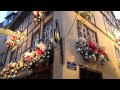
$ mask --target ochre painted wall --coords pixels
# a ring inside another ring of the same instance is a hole
[[[102,72],[103,76],[103,79],[107,79],[109,78],[111,79],[116,78],[120,78],[120,69],[118,68],[117,59],[116,57],[114,45],[119,48],[120,51],[120,48],[116,43],[106,36],[105,32],[105,28],[102,15],[101,14],[99,11],[97,11],[93,14],[97,15],[96,23],[98,26],[103,32],[102,33],[99,29],[95,27],[87,21],[85,21],[85,24],[91,29],[97,33],[98,42],[100,46],[104,46],[105,48],[105,50],[109,57],[111,61],[106,63],[104,66],[102,66],[96,63],[91,63],[93,62],[89,63],[84,61],[86,60],[83,60],[83,58],[80,54],[75,51],[76,50],[75,47],[75,43],[78,39],[77,23],[77,19],[75,22],[73,26],[71,31],[65,40],[65,52],[64,50],[65,56],[65,64],[63,66],[63,78],[66,79],[79,79],[79,67],[78,65],[84,65],[88,67],[89,68]],[[73,11],[64,11],[60,13],[62,13],[62,18],[63,34],[64,32],[63,37],[65,37],[70,29],[71,26],[73,22],[76,15],[77,14]],[[67,61],[74,62],[76,64],[77,64],[77,69],[76,71],[68,69],[67,68],[67,64],[66,66]],[[78,15],[77,18],[79,21],[82,17]]]

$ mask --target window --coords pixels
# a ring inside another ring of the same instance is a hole
[[[43,34],[43,41],[44,43],[48,43],[50,39],[53,35],[53,32],[52,21],[48,22],[44,27]]]
[[[116,47],[115,46],[115,50],[118,61],[120,62],[120,52],[118,48]]]
[[[11,16],[8,21],[8,23],[11,23],[12,21],[12,17],[14,16]]]
[[[21,48],[18,48],[17,53],[17,57],[16,55],[17,59],[16,58],[17,61],[20,60],[21,54]]]
[[[16,60],[16,50],[14,50],[11,54],[10,62],[15,62]]]
[[[108,32],[105,32],[109,35],[107,36],[110,36],[112,32],[112,25],[104,16],[105,25],[106,31]]]
[[[81,25],[79,21],[78,20],[77,26],[78,32],[78,36],[79,38],[82,37],[86,39],[92,38],[91,39],[95,42],[97,42],[96,33],[90,29],[86,26],[84,25],[82,29],[81,26]]]
[[[5,59],[6,53],[2,53],[1,55],[0,53],[0,67],[3,68],[5,63]]]
[[[109,27],[110,23],[104,16],[105,26],[107,30],[111,29]]]
[[[30,15],[29,24],[34,20],[34,16],[32,12]]]
[[[23,31],[23,23],[21,23],[19,27],[19,31]]]
[[[28,25],[28,16],[24,21],[24,28],[25,30]]]
[[[90,38],[93,40],[91,41],[97,42],[96,37],[96,33],[91,30],[88,28],[88,34],[87,34],[89,39]]]
[[[40,38],[39,34],[40,35],[38,31],[35,35],[33,35],[32,45],[32,49],[35,50],[36,49],[38,44],[39,44],[39,36]]]

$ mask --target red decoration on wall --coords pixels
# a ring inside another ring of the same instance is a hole
[[[28,63],[29,62],[32,60],[32,57],[30,56],[26,56],[25,59]]]
[[[14,36],[10,39],[13,41],[17,39],[17,36]]]
[[[87,43],[94,52],[96,49],[97,49],[95,43],[91,42],[93,41],[88,41]]]
[[[36,49],[36,54],[39,55],[41,55],[45,53],[39,48]]]
[[[15,68],[10,64],[9,68],[11,69]]]
[[[42,14],[42,11],[33,11],[33,13],[36,19],[37,17],[38,19],[41,18]]]
[[[106,55],[105,51],[101,48],[99,48],[97,49],[98,53],[99,53],[105,56],[106,56]]]

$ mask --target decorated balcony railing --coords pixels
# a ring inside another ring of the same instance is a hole
[[[76,42],[75,46],[76,44],[76,51],[82,55],[86,61],[89,61],[98,62],[102,65],[104,65],[105,62],[109,61],[108,55],[107,55],[103,49],[104,48],[102,48],[93,42],[94,41],[87,40],[83,38],[78,38],[80,39]]]
[[[37,23],[41,22],[39,21],[41,20],[48,14],[52,11],[33,11],[34,17],[34,21]]]
[[[92,11],[78,11],[78,15],[79,14],[84,18],[88,20],[90,16],[91,18],[93,14],[92,15]]]
[[[54,46],[52,42],[49,43],[47,47],[44,43],[40,42],[40,44],[38,44],[38,46],[36,50],[31,52],[26,52],[23,57],[23,59],[22,59],[17,62],[13,62],[9,63],[7,67],[3,69],[0,73],[0,78],[3,79],[11,79],[20,78],[18,77],[23,75],[19,75],[23,73],[25,74],[25,73],[27,74],[22,76],[25,76],[31,74],[33,70],[37,64],[42,64],[50,61],[51,59],[51,55],[52,57],[54,47],[52,46]]]
[[[26,39],[26,33],[22,33],[18,31],[17,33],[16,31],[16,35],[12,36],[10,36],[10,38],[6,41],[8,42],[6,42],[9,49],[16,47],[14,46],[18,47],[22,45]]]
[[[15,32],[12,31],[8,29],[5,30],[4,28],[0,28],[0,35],[5,35],[9,36],[8,41],[7,39],[6,44],[8,48],[8,49],[13,48],[16,46],[18,47],[18,46],[22,45],[26,38],[26,33],[23,32],[23,33],[19,31]]]

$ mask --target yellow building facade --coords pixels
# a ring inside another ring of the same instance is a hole
[[[86,20],[84,23],[84,24],[96,33],[98,41],[98,44],[105,47],[105,51],[108,55],[110,59],[110,62],[106,62],[104,66],[102,66],[96,63],[90,62],[85,62],[85,59],[84,61],[83,56],[76,52],[75,47],[75,43],[78,39],[77,21],[77,20],[81,20],[83,18],[79,15],[77,15],[77,19],[76,19],[74,24],[71,30],[71,31],[67,37],[64,42],[64,60],[63,69],[62,78],[65,79],[79,79],[80,77],[80,67],[83,66],[88,68],[94,70],[98,71],[102,73],[102,78],[105,79],[116,79],[120,78],[120,69],[118,67],[118,59],[116,55],[115,48],[116,46],[120,51],[120,47],[116,42],[114,36],[109,32],[106,29],[103,12],[101,11],[94,11],[93,13],[95,20],[96,25],[93,24]],[[72,11],[63,11],[62,14],[62,29],[63,37],[65,37],[69,31],[72,24],[76,15],[76,12]],[[75,63],[77,66],[76,65],[76,70],[71,70],[67,68],[67,61]],[[57,78],[57,75],[56,76]]]
[[[42,38],[44,33],[44,26],[51,20],[53,31],[58,25],[58,28],[62,44],[61,42],[57,43],[57,47],[54,50],[54,58],[52,74],[52,78],[55,79],[78,79],[85,78],[85,77],[87,74],[90,79],[89,75],[82,70],[81,68],[88,70],[87,72],[91,71],[91,72],[100,74],[102,79],[119,79],[120,77],[120,69],[118,66],[118,65],[120,58],[119,59],[120,53],[120,47],[117,43],[114,35],[113,32],[116,31],[120,32],[117,28],[116,20],[112,12],[113,11],[94,11],[92,12],[92,16],[88,21],[75,11],[52,11],[49,15],[45,17],[44,21],[42,21],[37,25],[34,24],[31,19],[33,17],[29,16],[32,14],[29,12],[23,12],[20,16],[30,18],[28,21],[29,22],[30,22],[23,31],[27,33],[27,39],[25,43],[21,46],[20,57],[24,57],[23,56],[26,51],[30,51],[35,33],[38,32],[40,36],[39,37],[40,40],[46,38]],[[103,66],[96,62],[90,62],[92,61],[87,62],[83,57],[81,54],[76,52],[75,44],[78,39],[79,39],[81,30],[79,33],[78,26],[78,22],[80,22],[82,18],[83,21],[84,19],[83,27],[82,36],[86,37],[86,34],[84,34],[89,32],[91,36],[93,33],[93,36],[96,41],[97,44],[98,42],[98,45],[104,47],[105,51],[107,54],[110,61],[106,62]],[[12,54],[15,49],[12,49],[7,52],[7,54],[5,66],[10,62],[10,59]],[[14,27],[10,26],[9,28],[15,30],[13,31],[17,31],[18,29],[16,25],[21,25],[16,23],[12,23]],[[97,78],[97,74],[92,74],[96,76],[92,76]],[[17,48],[16,51],[17,53],[20,48]],[[68,67],[73,67],[76,69],[71,69]],[[21,22],[22,22],[28,19],[26,19],[22,21],[18,20]],[[61,49],[61,45],[62,47],[62,52]],[[84,75],[82,73],[85,73]],[[56,23],[57,20],[57,25]],[[116,50],[117,47],[117,52]],[[108,26],[107,24],[108,22]]]

